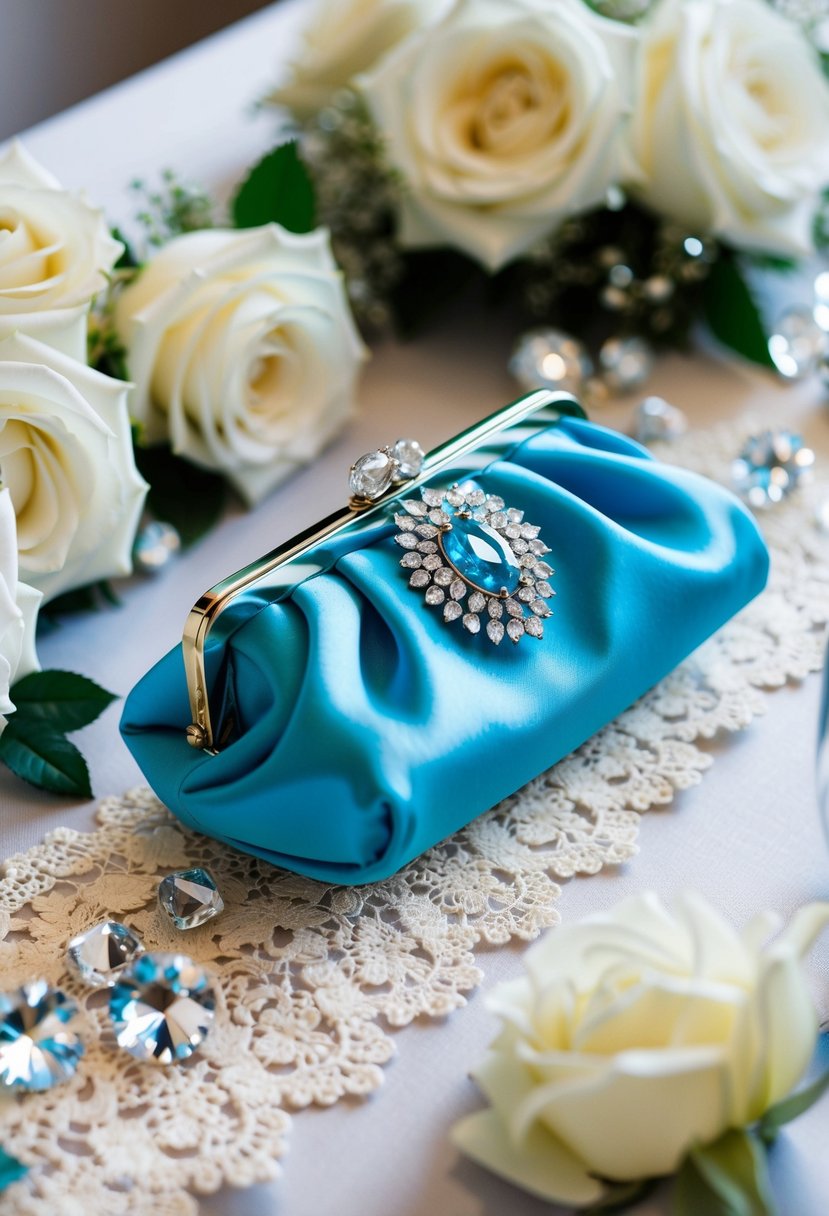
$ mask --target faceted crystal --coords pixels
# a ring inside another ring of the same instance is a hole
[[[427,515],[429,509],[423,501],[418,499],[410,499],[403,502],[403,506],[408,513],[414,516],[423,517]]]
[[[656,441],[670,441],[684,434],[687,429],[687,420],[684,412],[658,396],[650,396],[643,399],[635,409],[633,433],[638,442],[645,444]]]
[[[159,905],[179,930],[185,930],[197,927],[223,911],[224,905],[215,882],[210,874],[201,867],[169,874],[161,882],[158,889]]]
[[[424,502],[429,506],[434,508],[438,508],[442,506],[444,495],[441,490],[430,488],[425,488],[421,490],[421,496]]]
[[[484,595],[477,591],[473,591],[470,595],[468,601],[468,608],[471,613],[476,613],[480,612],[485,608],[486,602]]]
[[[810,474],[815,460],[814,452],[804,445],[801,435],[784,430],[769,430],[750,437],[739,455],[732,463],[732,480],[737,491],[752,507],[762,508],[779,502],[794,490],[800,481]]]
[[[445,493],[445,501],[453,508],[458,508],[464,505],[465,499],[464,495],[458,490],[454,489],[451,489]]]
[[[443,587],[447,587],[455,580],[454,572],[445,567],[436,570],[433,577],[436,585]]]
[[[425,455],[421,446],[416,440],[403,438],[395,441],[391,452],[398,464],[398,468],[395,474],[395,480],[403,480],[412,478],[418,475],[421,469]]]
[[[548,579],[554,572],[552,568],[545,562],[537,562],[534,568],[534,573],[537,578]]]
[[[778,371],[786,378],[800,379],[812,374],[816,370],[827,343],[826,334],[816,320],[811,309],[794,307],[787,310],[778,318],[768,342],[769,353]]]
[[[640,386],[650,374],[653,366],[654,358],[653,350],[644,339],[631,336],[622,338],[618,337],[609,338],[602,345],[599,356],[603,378],[611,392],[626,393]]]
[[[415,552],[406,552],[400,562],[401,566],[414,569],[419,568],[423,563],[423,559],[419,553]]]
[[[509,362],[508,369],[521,386],[528,390],[544,388],[578,392],[584,381],[592,375],[593,366],[585,346],[570,334],[556,328],[539,328],[528,331],[518,340]]]
[[[500,619],[503,614],[503,607],[501,601],[498,599],[493,598],[488,601],[487,607],[488,615],[493,619]]]
[[[537,617],[548,617],[551,613],[551,609],[544,599],[539,598],[530,603],[530,609]]]
[[[162,570],[181,549],[181,539],[179,533],[171,524],[161,521],[152,521],[139,532],[133,547],[133,559],[135,567],[144,573],[153,574]]]
[[[421,588],[429,585],[431,578],[429,571],[420,569],[413,572],[409,580],[409,586],[413,588]]]
[[[507,540],[487,524],[470,519],[465,520],[456,517],[450,530],[442,534],[442,544],[447,559],[467,580],[489,592],[498,593],[503,586],[510,592],[518,585],[518,561]]]
[[[456,579],[450,584],[449,592],[452,599],[457,601],[463,599],[466,594],[467,590],[466,584],[460,579]]]
[[[416,522],[414,518],[407,514],[397,513],[394,517],[396,525],[403,531],[412,531],[416,526]]]
[[[448,622],[456,620],[463,612],[462,606],[455,600],[450,600],[445,603],[443,613],[444,620]]]
[[[477,634],[480,629],[480,617],[474,613],[467,613],[463,618],[463,625],[471,634]]]
[[[487,633],[491,641],[496,645],[499,645],[505,634],[505,628],[503,623],[499,620],[491,619],[487,625]]]
[[[527,634],[535,638],[541,638],[543,635],[543,625],[540,619],[534,615],[524,620],[524,629]]]
[[[487,497],[484,505],[489,512],[499,512],[503,510],[505,505],[504,500],[498,496],[491,496]]]
[[[97,987],[113,984],[120,974],[143,950],[142,942],[124,925],[115,921],[105,921],[87,930],[71,940],[67,949],[68,963],[75,974],[87,985]]]
[[[416,532],[417,534],[424,539],[434,539],[438,533],[438,528],[430,523],[426,523],[416,526]]]
[[[523,610],[520,603],[519,603],[514,599],[510,598],[504,601],[504,606],[508,614],[513,617],[519,618],[523,617]]]
[[[502,529],[506,527],[507,523],[507,515],[502,511],[497,511],[491,515],[488,522],[491,527],[497,529]]]
[[[77,1011],[77,1006],[63,992],[48,985],[45,980],[36,980],[25,984],[15,992],[0,995],[0,1086],[31,1091],[44,1091],[66,1080],[74,1074],[83,1051],[83,1045],[75,1033],[66,1027]]]
[[[389,454],[380,450],[362,455],[351,468],[349,476],[349,490],[356,498],[372,500],[381,496],[391,483],[395,468],[395,464]]]
[[[188,1058],[204,1040],[214,1020],[215,997],[206,972],[189,957],[172,953],[145,953],[118,979],[110,993],[109,1012],[118,1044],[136,1058],[165,1064]]]
[[[549,598],[555,595],[555,591],[546,580],[542,580],[536,583],[536,593],[543,598]]]
[[[416,535],[411,531],[407,531],[395,537],[396,542],[403,548],[410,549],[418,547],[418,541]]]
[[[426,603],[432,606],[436,606],[442,604],[445,599],[445,593],[443,589],[438,586],[430,586],[427,590],[425,596]]]
[[[437,553],[437,543],[433,540],[422,540],[417,543],[417,548],[421,553],[428,554],[433,554]]]
[[[507,635],[514,644],[518,642],[525,632],[523,620],[516,618],[512,618],[507,622],[506,629]]]
[[[422,560],[423,568],[429,571],[437,571],[442,565],[440,556],[436,553],[429,553]]]

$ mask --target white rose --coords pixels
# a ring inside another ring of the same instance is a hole
[[[15,515],[10,493],[7,489],[0,489],[0,732],[5,727],[5,717],[16,709],[9,696],[11,686],[18,680],[38,669],[35,647],[35,633],[37,614],[41,598],[38,591],[18,581],[18,559]]]
[[[248,502],[256,502],[293,471],[313,459],[344,423],[352,409],[354,387],[364,352],[350,313],[341,278],[330,252],[327,232],[293,235],[274,224],[252,230],[203,230],[170,240],[118,299],[115,324],[128,351],[128,366],[136,387],[131,406],[149,444],[169,439],[174,451],[203,466],[224,472]]]
[[[321,109],[336,90],[348,84],[358,73],[368,70],[385,54],[412,32],[422,27],[448,7],[449,0],[317,0],[303,33],[303,43],[298,56],[290,63],[290,74],[286,82],[275,90],[270,99],[290,107],[298,116],[307,117]]]
[[[360,82],[374,119],[385,138],[387,155],[404,179],[399,238],[403,246],[453,245],[494,270],[515,258],[571,214],[601,203],[622,170],[619,154],[621,128],[629,111],[635,37],[634,30],[598,16],[579,0],[461,0],[441,22],[411,37]]]
[[[762,0],[662,0],[643,24],[634,118],[631,127],[632,149],[643,179],[631,187],[648,206],[686,226],[692,232],[711,232],[737,246],[790,254],[807,252],[813,247],[812,224],[819,190],[829,182],[829,88],[816,54],[801,31]]]
[[[626,1181],[670,1174],[693,1143],[710,1143],[728,1129],[754,1123],[768,1107],[789,1093],[804,1073],[815,1046],[817,1019],[800,959],[829,919],[829,903],[808,905],[769,946],[763,943],[780,922],[766,915],[739,934],[700,896],[684,896],[673,915],[653,893],[626,899],[612,911],[554,931],[527,954],[528,976],[495,989],[489,1003],[505,1025],[475,1076],[492,1106],[456,1124],[452,1136],[461,1150],[485,1166],[545,1198],[576,1207],[595,1203],[605,1190],[600,1179]]]
[[[123,247],[111,237],[100,211],[60,188],[56,180],[31,157],[17,140],[0,156],[0,336],[19,330],[50,344],[77,359],[85,360],[86,338],[86,315],[91,298],[106,285],[107,276]]]
[[[44,594],[45,600],[77,587],[131,571],[131,548],[147,487],[135,469],[127,404],[128,385],[101,374],[27,336],[18,334],[0,341],[0,480],[9,489],[17,520],[17,543],[21,576]]]

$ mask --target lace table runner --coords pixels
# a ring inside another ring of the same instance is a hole
[[[0,884],[0,970],[6,987],[40,974],[77,995],[86,1053],[74,1079],[48,1093],[28,1095],[0,1106],[0,1143],[35,1169],[5,1194],[18,1216],[189,1216],[199,1210],[194,1194],[270,1180],[286,1147],[287,1110],[374,1091],[394,1050],[390,1032],[420,1016],[439,1017],[459,1007],[482,978],[474,951],[518,938],[528,941],[558,921],[559,881],[624,862],[636,853],[638,813],[670,802],[674,791],[697,783],[712,761],[701,741],[745,727],[765,706],[762,692],[820,669],[829,610],[829,540],[816,521],[816,508],[829,497],[829,483],[815,483],[760,518],[773,555],[769,589],[626,713],[549,772],[384,883],[362,888],[330,887],[283,872],[183,829],[145,788],[101,803],[95,833],[56,830],[40,845],[7,861]],[[142,935],[148,948],[184,949],[217,975],[217,1022],[199,1054],[179,1068],[141,1065],[116,1049],[105,1018],[105,994],[81,992],[65,972],[64,953],[68,938],[107,916],[126,921]],[[205,864],[216,876],[226,905],[223,915],[181,939],[156,912],[155,893],[161,874],[195,864]],[[688,437],[659,454],[727,482],[731,459],[748,430],[745,422]]]

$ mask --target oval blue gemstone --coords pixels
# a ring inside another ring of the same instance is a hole
[[[472,519],[465,519],[454,516],[450,530],[442,534],[441,539],[446,557],[462,576],[486,592],[497,595],[503,587],[511,595],[519,585],[521,569],[508,541],[489,525]]]

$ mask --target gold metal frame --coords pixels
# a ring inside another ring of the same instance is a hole
[[[406,481],[394,484],[375,500],[351,499],[346,507],[310,527],[272,551],[213,586],[200,597],[188,615],[183,632],[182,646],[192,719],[185,736],[192,746],[213,752],[217,751],[205,667],[205,650],[209,633],[217,618],[241,595],[265,580],[281,567],[306,555],[317,546],[341,533],[358,518],[367,519],[380,512],[388,502],[414,490],[460,458],[486,445],[487,441],[538,412],[552,410],[556,416],[566,413],[581,412],[575,399],[568,393],[539,390],[521,398],[434,449],[425,457],[420,474]]]

